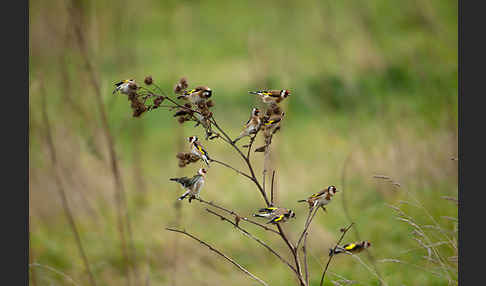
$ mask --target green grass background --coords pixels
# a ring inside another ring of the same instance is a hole
[[[439,225],[447,231],[446,237],[457,240],[457,223],[445,217],[457,217],[457,206],[441,196],[457,197],[457,155],[457,45],[457,1],[432,0],[428,1],[308,1],[126,1],[81,1],[78,9],[90,56],[99,82],[125,185],[136,251],[135,261],[142,280],[150,285],[257,285],[253,281],[214,254],[193,241],[165,231],[163,227],[179,225],[225,252],[271,285],[296,285],[293,276],[280,261],[232,227],[208,215],[198,202],[181,204],[181,218],[176,218],[175,200],[182,190],[168,181],[169,177],[194,174],[200,163],[179,169],[175,155],[184,136],[204,134],[190,124],[180,126],[168,111],[158,110],[133,119],[127,98],[111,95],[113,83],[126,78],[134,78],[141,83],[148,74],[168,93],[181,76],[186,76],[191,86],[203,84],[212,87],[215,116],[232,137],[236,136],[253,106],[263,105],[246,91],[263,88],[290,89],[294,93],[282,104],[287,116],[274,140],[272,162],[277,172],[278,199],[281,205],[296,210],[297,218],[284,226],[291,238],[295,239],[305,220],[306,208],[295,201],[332,184],[344,191],[337,194],[327,213],[317,215],[309,236],[311,284],[318,285],[328,251],[340,234],[338,229],[350,223],[344,211],[344,202],[361,238],[373,242],[369,252],[375,259],[362,252],[359,257],[372,268],[373,262],[388,285],[448,285],[447,275],[457,282],[457,262],[448,262],[446,269],[424,259],[427,253],[413,238],[411,225],[396,219],[394,211],[386,205],[399,205],[423,225]],[[46,143],[46,131],[41,112],[41,86],[46,86],[47,107],[59,160],[61,177],[98,285],[123,285],[127,281],[116,223],[114,193],[108,151],[94,94],[73,33],[73,23],[65,5],[71,1],[49,0],[29,2],[29,80],[30,102],[29,170],[31,263],[48,266],[65,274],[79,285],[88,285],[88,279],[60,202]],[[263,202],[252,184],[229,169],[214,164],[210,169],[202,197],[229,206],[247,216],[261,207]],[[333,260],[328,278],[337,282],[339,275],[363,285],[380,285],[377,277],[355,258],[343,256]],[[32,266],[31,285],[72,285],[69,279],[44,267]],[[205,144],[212,156],[244,169],[244,164],[229,146],[211,141]],[[285,245],[270,233],[245,225],[253,233],[287,255]],[[437,247],[444,259],[457,255],[457,250],[448,243]],[[391,176],[402,187],[398,188],[372,176],[377,174]],[[262,154],[253,155],[257,173],[261,174]],[[429,229],[434,242],[445,241],[445,235]],[[356,233],[351,230],[344,241],[357,240]],[[404,263],[379,262],[388,258],[398,259]],[[425,208],[417,207],[415,199]]]

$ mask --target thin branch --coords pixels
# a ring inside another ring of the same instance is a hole
[[[247,156],[246,155],[247,160],[250,160],[251,149],[256,137],[258,133],[257,131],[257,133],[250,137],[250,141],[248,145],[248,149]]]
[[[226,255],[220,251],[212,247],[212,246],[198,238],[185,231],[180,230],[172,228],[166,228],[166,230],[183,234],[190,237],[191,238],[206,246],[212,251],[216,253],[224,258],[234,265],[239,269],[249,276],[263,285],[268,286],[268,284],[259,278],[257,277],[242,266]]]
[[[307,246],[306,248],[307,237],[308,233],[306,232],[305,231],[303,247],[302,248],[304,256],[303,259],[304,263],[305,275],[305,280],[308,286],[309,284],[310,286],[309,281],[309,274],[308,270],[307,255]]]
[[[298,258],[297,251],[289,239],[286,235],[280,223],[276,223],[281,237],[284,241],[288,247],[291,252],[292,255],[296,266],[297,272],[297,278],[298,278],[301,285],[306,285],[304,280],[303,280],[300,262]]]
[[[251,180],[253,180],[253,178],[247,174],[231,166],[230,165],[220,161],[213,159],[209,159],[210,162],[214,162],[224,166],[233,170],[239,174],[240,174],[250,179]]]
[[[79,286],[71,277],[64,273],[54,268],[49,266],[36,263],[33,263],[29,264],[29,268],[30,267],[34,266],[43,268],[53,272],[59,275],[64,277],[66,279],[73,284],[77,286]]]
[[[303,238],[306,233],[307,233],[311,223],[314,217],[319,210],[319,208],[315,209],[315,212],[313,207],[309,209],[309,212],[306,221],[304,229],[297,243],[296,248],[298,249]],[[312,217],[311,215],[312,213]]]
[[[265,168],[262,173],[262,184],[264,192],[266,193],[266,174],[267,170]],[[273,194],[271,194],[271,206],[275,205],[273,203]]]
[[[332,250],[334,254],[334,252],[339,244],[340,244],[342,240],[347,232],[354,224],[354,222],[351,223],[351,224],[342,231],[343,232],[340,238]],[[327,271],[331,261],[334,256],[335,255],[330,255],[330,256],[324,270],[321,278],[320,285],[321,286],[323,285],[325,275]]]
[[[273,170],[272,174],[271,189],[271,205],[273,206],[275,203],[274,198],[275,200],[274,193],[274,184],[275,170]]]
[[[69,223],[75,237],[76,244],[80,253],[90,281],[90,285],[96,286],[95,280],[90,268],[88,259],[85,253],[83,245],[71,210],[69,205],[65,191],[62,184],[61,178],[58,172],[59,172],[58,164],[55,146],[53,140],[46,105],[46,93],[45,88],[43,82],[41,82],[42,104],[42,113],[47,135],[47,142],[50,153],[51,160],[53,168],[54,175],[57,187],[64,211]]]
[[[260,192],[267,206],[270,206],[270,203],[264,190],[256,177],[252,166],[250,161],[248,157],[243,154],[243,153],[236,145],[231,139],[217,123],[214,117],[215,116],[211,116],[212,121],[211,121],[216,128],[225,136],[227,140],[224,140],[229,144],[239,153],[242,158],[246,163],[249,169],[251,175],[251,179],[255,184]]]
[[[222,220],[227,222],[231,224],[239,230],[245,235],[253,239],[262,245],[266,248],[272,253],[276,256],[284,263],[288,265],[291,269],[292,270],[297,273],[296,269],[287,261],[282,257],[273,249],[264,242],[262,241],[258,238],[254,236],[246,230],[242,228],[237,224],[223,216],[211,210],[206,208],[206,211],[214,215],[219,217]]]
[[[103,131],[107,141],[115,189],[115,198],[117,202],[118,227],[120,234],[122,246],[122,251],[127,267],[131,265],[136,278],[137,276],[136,266],[132,262],[132,258],[135,253],[128,211],[127,210],[124,185],[122,181],[121,177],[112,135],[111,135],[107,117],[101,93],[101,86],[95,74],[94,68],[89,56],[85,38],[76,16],[75,6],[79,5],[79,1],[72,0],[71,5],[67,8],[72,20],[77,43],[89,77],[89,83],[93,86],[96,102],[102,122]],[[131,251],[131,254],[128,250],[124,233],[125,233],[124,224],[126,224],[126,230],[128,234]],[[131,284],[128,279],[128,284]]]
[[[193,199],[200,202],[211,206],[226,212],[236,217],[239,217],[240,219],[253,224],[259,226],[264,229],[275,233],[279,235],[280,235],[280,233],[271,228],[252,220],[245,217],[241,216],[237,213],[234,211],[230,210],[218,205],[211,201],[211,202],[206,201],[200,198],[195,198]]]

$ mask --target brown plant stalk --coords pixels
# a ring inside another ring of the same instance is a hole
[[[58,164],[56,151],[52,136],[52,134],[46,107],[46,93],[45,88],[42,81],[41,83],[42,103],[42,111],[43,119],[46,131],[46,135],[47,143],[50,155],[53,168],[54,177],[56,182],[59,195],[61,199],[62,205],[70,226],[73,232],[78,250],[79,251],[85,267],[88,274],[89,279],[92,286],[97,286],[92,272],[91,271],[89,262],[87,257],[81,240],[80,235],[75,222],[74,217],[69,205],[65,191],[63,187],[61,179],[58,168]]]
[[[80,25],[78,17],[75,8],[80,5],[79,0],[72,0],[71,4],[68,8],[68,12],[71,17],[77,44],[84,62],[87,73],[89,77],[89,81],[94,90],[95,98],[100,116],[105,137],[106,137],[115,188],[115,199],[117,203],[117,209],[118,227],[120,234],[122,253],[128,270],[130,266],[137,280],[138,276],[136,266],[133,262],[133,258],[135,254],[135,249],[133,243],[133,239],[127,206],[124,185],[120,173],[117,156],[114,145],[114,141],[112,136],[110,130],[101,93],[101,87],[93,67],[84,35]],[[125,235],[125,228],[128,235],[129,246],[127,246]],[[127,284],[130,285],[130,278],[128,278]]]

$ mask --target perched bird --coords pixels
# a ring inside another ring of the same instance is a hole
[[[258,211],[258,213],[254,214],[253,215],[253,216],[258,217],[270,218],[270,220],[266,223],[271,223],[276,224],[280,222],[285,222],[289,220],[290,218],[294,218],[295,214],[292,210],[284,208],[268,207],[267,208],[263,208]]]
[[[204,184],[204,177],[206,176],[207,172],[204,168],[201,168],[196,175],[191,178],[186,177],[176,178],[170,178],[171,181],[174,181],[182,185],[182,186],[186,191],[182,196],[178,198],[178,200],[182,200],[188,196],[189,196],[189,203],[193,199],[199,196],[199,194]]]
[[[127,79],[114,84],[115,86],[115,88],[112,94],[114,94],[119,91],[120,92],[128,95],[134,92],[138,89],[138,85],[136,83],[133,79]]]
[[[276,114],[269,116],[265,116],[262,121],[262,126],[265,131],[269,133],[274,133],[274,130],[275,132],[277,128],[279,128],[281,121],[282,121],[285,114],[283,111],[281,114]]]
[[[327,210],[323,207],[328,204],[329,204],[336,192],[338,192],[338,191],[335,186],[329,186],[329,187],[323,190],[318,193],[313,194],[305,200],[300,200],[296,202],[306,202],[309,204],[309,208],[316,207],[322,207],[324,211]]]
[[[329,256],[331,256],[335,254],[344,253],[342,252],[358,253],[367,248],[371,246],[371,243],[367,241],[363,241],[361,242],[350,243],[340,247],[342,246],[337,246],[335,250],[331,248],[330,248],[329,252]]]
[[[249,91],[250,94],[255,94],[260,96],[263,102],[268,104],[271,103],[279,103],[291,94],[289,90],[283,89],[281,90],[265,90],[253,91]]]
[[[192,147],[191,153],[195,154],[209,166],[209,160],[210,160],[209,156],[207,152],[198,140],[198,137],[196,136],[191,136],[187,138],[190,143]]]
[[[186,91],[181,95],[176,98],[180,99],[184,99],[189,101],[194,104],[198,104],[211,97],[212,93],[212,91],[209,87],[205,86],[197,86],[196,88],[189,90]]]
[[[233,139],[233,144],[235,143],[242,138],[246,136],[250,136],[251,134],[255,134],[259,131],[262,122],[260,116],[259,118],[260,110],[256,108],[253,108],[249,119],[244,126],[243,130],[238,137],[234,140]]]

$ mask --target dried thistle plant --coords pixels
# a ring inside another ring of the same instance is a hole
[[[235,152],[243,159],[247,170],[243,170],[216,159],[211,153],[211,158],[191,136],[192,151],[188,152],[180,152],[176,154],[179,168],[201,161],[201,155],[205,154],[206,164],[214,163],[230,169],[253,182],[263,201],[263,205],[257,205],[254,209],[267,210],[271,213],[275,209],[281,210],[281,216],[288,216],[287,219],[278,219],[274,216],[271,224],[263,224],[253,220],[233,210],[212,201],[206,201],[199,196],[200,189],[196,192],[192,188],[207,171],[201,167],[199,174],[191,178],[186,177],[170,179],[181,184],[191,192],[191,199],[199,202],[208,206],[207,213],[214,216],[238,229],[242,234],[254,240],[279,259],[294,275],[299,286],[310,286],[310,276],[308,266],[308,254],[307,238],[311,224],[319,209],[318,205],[309,207],[305,224],[296,241],[291,241],[281,225],[295,215],[294,211],[284,208],[274,208],[275,204],[274,200],[276,191],[274,185],[275,171],[273,171],[270,187],[270,199],[268,198],[266,186],[266,170],[263,171],[263,184],[257,178],[251,158],[251,151],[257,135],[261,132],[264,140],[264,145],[256,149],[255,152],[265,152],[265,156],[270,152],[270,148],[274,134],[280,130],[280,125],[284,118],[285,113],[278,104],[280,100],[274,101],[263,101],[266,105],[264,111],[253,109],[252,116],[258,124],[249,134],[249,143],[243,146],[248,149],[244,152],[218,123],[211,108],[215,106],[214,99],[209,99],[212,95],[212,90],[206,86],[198,86],[190,90],[187,78],[183,77],[176,83],[173,90],[174,98],[168,95],[161,90],[149,75],[144,79],[145,87],[140,87],[133,81],[135,88],[127,94],[130,101],[134,117],[140,117],[144,112],[163,108],[173,112],[173,116],[180,123],[195,122],[195,127],[201,126],[206,134],[206,139],[230,145]],[[169,231],[180,233],[197,241],[225,259],[251,278],[263,285],[269,285],[265,281],[259,278],[217,248],[184,230],[172,228],[165,228]],[[266,242],[252,234],[245,226],[258,227],[275,234],[288,249],[288,254],[278,252]],[[339,243],[352,224],[344,229]],[[329,266],[329,261],[322,275],[322,281]],[[286,91],[275,91],[271,91],[278,96]],[[168,102],[162,106],[162,102]]]

